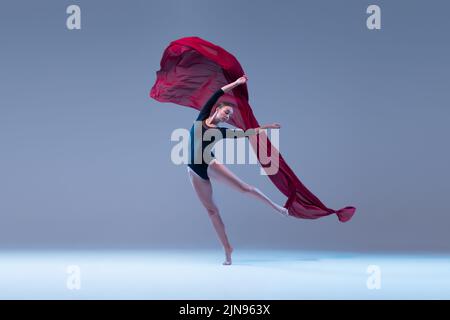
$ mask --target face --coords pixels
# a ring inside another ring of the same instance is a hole
[[[218,109],[218,113],[217,115],[218,119],[222,122],[227,122],[232,116],[233,112],[233,108],[229,106],[223,106],[223,107]]]

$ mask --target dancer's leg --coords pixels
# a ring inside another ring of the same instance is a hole
[[[212,189],[211,182],[203,179],[194,172],[188,167],[188,170],[191,183],[199,198],[203,205],[206,209],[213,225],[222,244],[225,250],[226,259],[224,265],[231,265],[231,254],[233,249],[230,244],[227,236],[225,231],[225,227],[220,215],[218,208],[213,199]]]
[[[215,179],[224,183],[239,191],[254,197],[259,200],[269,205],[273,208],[279,213],[286,216],[288,215],[288,210],[274,202],[257,188],[244,182],[231,171],[227,167],[215,159],[208,165],[208,173],[209,177]]]

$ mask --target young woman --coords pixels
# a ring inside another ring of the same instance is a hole
[[[219,126],[220,123],[228,121],[233,115],[233,104],[229,102],[220,102],[213,114],[210,114],[213,107],[219,98],[225,93],[242,84],[246,83],[248,79],[245,74],[234,82],[224,86],[216,91],[209,99],[202,108],[190,131],[190,144],[191,148],[190,157],[190,162],[188,165],[188,171],[191,183],[201,202],[206,209],[219,238],[224,248],[226,258],[223,264],[228,265],[232,264],[231,256],[233,249],[229,241],[225,231],[225,227],[220,215],[219,210],[213,198],[213,194],[211,182],[209,178],[225,183],[240,192],[244,193],[265,203],[284,216],[288,216],[289,214],[287,209],[275,203],[259,190],[255,187],[246,183],[229,170],[226,166],[215,159],[213,153],[205,159],[204,152],[207,147],[211,148],[214,143],[218,141],[217,138],[209,140],[203,139],[204,135],[207,130],[218,130],[223,138],[230,137],[239,138],[248,136],[254,134],[258,134],[261,129],[272,128],[280,128],[280,125],[276,123],[266,125],[247,131],[231,129]]]

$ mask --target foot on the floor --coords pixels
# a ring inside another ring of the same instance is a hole
[[[226,260],[223,263],[223,265],[231,265],[232,263],[231,256],[233,249],[232,247],[228,247],[230,248],[226,248],[225,251]]]

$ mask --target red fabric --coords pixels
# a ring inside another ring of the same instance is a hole
[[[169,102],[199,110],[211,95],[219,88],[234,81],[245,73],[240,64],[234,56],[220,47],[198,37],[186,37],[171,42],[164,52],[160,64],[160,70],[156,72],[157,78],[150,92],[150,97],[160,102]],[[288,209],[290,215],[298,218],[315,219],[335,213],[341,222],[345,222],[351,219],[355,211],[355,207],[349,206],[336,210],[328,208],[313,194],[305,187],[279,154],[279,168],[278,173],[268,176],[278,189],[288,198],[284,206]],[[258,127],[259,125],[248,102],[248,94],[247,85],[243,84],[226,93],[217,102],[224,100],[234,102],[237,106],[229,123],[244,130]],[[251,144],[255,151],[257,141],[261,136],[250,140]],[[273,148],[268,140],[267,151]],[[274,148],[274,152],[279,152]],[[266,153],[270,156],[270,152]]]

